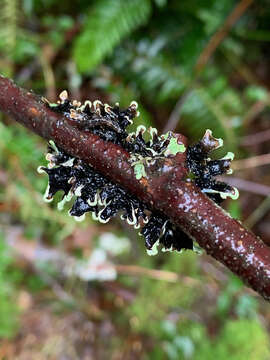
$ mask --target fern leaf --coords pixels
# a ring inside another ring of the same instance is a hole
[[[73,55],[78,68],[82,72],[91,71],[103,60],[106,55],[110,54],[116,45],[127,35],[133,30],[146,22],[150,15],[151,11],[151,5],[150,0],[100,0],[95,4],[86,21],[83,31],[77,39],[73,51]]]

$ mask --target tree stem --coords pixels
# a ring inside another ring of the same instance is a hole
[[[180,154],[147,168],[147,178],[136,179],[133,169],[129,161],[129,153],[119,146],[103,140],[97,136],[88,132],[81,131],[73,125],[71,121],[59,113],[54,112],[36,95],[15,85],[11,80],[0,76],[0,110],[12,117],[18,122],[45,139],[54,141],[57,145],[68,153],[83,160],[114,182],[119,184],[135,195],[142,201],[148,204],[150,208],[157,209],[165,214],[186,233],[196,241],[209,254],[226,266],[246,283],[266,299],[270,301],[270,249],[258,238],[251,232],[244,228],[240,222],[234,219],[205,195],[191,182],[186,181],[187,170],[185,164],[185,154]],[[176,134],[181,141],[187,143],[184,136]]]

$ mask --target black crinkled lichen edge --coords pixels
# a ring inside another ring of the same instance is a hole
[[[79,159],[73,157],[59,148],[51,141],[48,148],[48,153],[46,157],[49,162],[48,167],[39,167],[39,172],[48,173],[49,183],[43,199],[50,202],[58,191],[64,191],[63,199],[57,204],[60,211],[66,202],[76,198],[69,213],[77,220],[83,220],[86,212],[91,212],[94,219],[104,223],[108,222],[110,218],[121,212],[121,218],[137,229],[141,227],[140,235],[144,236],[146,248],[151,255],[157,253],[157,246],[162,245],[164,251],[173,250],[180,251],[184,249],[195,249],[196,245],[180,228],[175,225],[164,215],[157,211],[153,211],[145,204],[129,193],[123,188],[113,183],[89,165]],[[136,102],[132,102],[127,109],[121,111],[118,104],[112,107],[99,101],[93,103],[86,101],[83,105],[76,101],[70,102],[65,91],[60,94],[60,101],[56,104],[49,104],[50,108],[74,121],[79,130],[90,131],[106,141],[112,142],[121,146],[134,156],[138,156],[149,159],[163,157],[170,140],[170,136],[158,136],[156,129],[150,128],[150,140],[145,141],[143,134],[146,129],[142,126],[138,127],[136,133],[128,133],[126,129],[138,114]],[[187,148],[187,165],[193,176],[186,181],[194,181],[210,198],[219,203],[227,196],[234,197],[237,190],[224,183],[216,181],[214,177],[229,171],[231,156],[218,160],[212,160],[208,158],[210,152],[221,145],[220,140],[212,137],[211,131],[207,130],[202,140],[198,143]]]
[[[70,201],[74,196],[75,200],[69,214],[79,221],[83,220],[86,212],[92,212],[93,219],[98,220],[102,223],[106,223],[113,217],[120,212],[121,214],[121,219],[125,220],[136,229],[142,228],[140,233],[145,239],[145,245],[147,250],[151,251],[153,246],[158,242],[162,245],[164,250],[172,250],[193,249],[193,243],[191,239],[172,223],[163,214],[156,212],[150,212],[146,205],[124,189],[118,185],[114,184],[90,166],[81,160],[70,156],[62,150],[57,148],[51,141],[49,147],[49,151],[46,157],[50,162],[48,167],[40,166],[38,171],[47,173],[49,178],[49,183],[44,197],[45,201],[51,201],[58,191],[63,191],[63,199],[57,204],[60,211],[63,207],[65,202]]]

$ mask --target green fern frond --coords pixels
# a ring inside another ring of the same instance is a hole
[[[87,19],[83,31],[77,39],[75,43],[73,54],[74,58],[79,70],[83,72],[90,71],[103,60],[105,56],[112,52],[113,48],[127,35],[133,30],[146,22],[150,15],[151,11],[151,5],[150,0],[101,0],[96,2]]]

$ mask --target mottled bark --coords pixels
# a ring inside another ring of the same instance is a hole
[[[97,136],[77,129],[72,122],[58,113],[54,112],[37,96],[31,92],[18,87],[10,80],[0,76],[0,110],[12,117],[17,121],[45,139],[52,140],[60,147],[70,154],[84,160],[109,178],[127,189],[151,207],[160,210],[201,246],[210,255],[221,262],[233,272],[243,279],[243,281],[268,300],[270,299],[270,249],[258,238],[254,234],[243,227],[240,222],[233,219],[221,208],[205,195],[191,182],[186,181],[185,153],[171,158],[166,158],[147,168],[147,177],[137,180],[129,160],[129,154],[121,147],[104,141]],[[177,136],[186,144],[186,139],[181,135]]]

